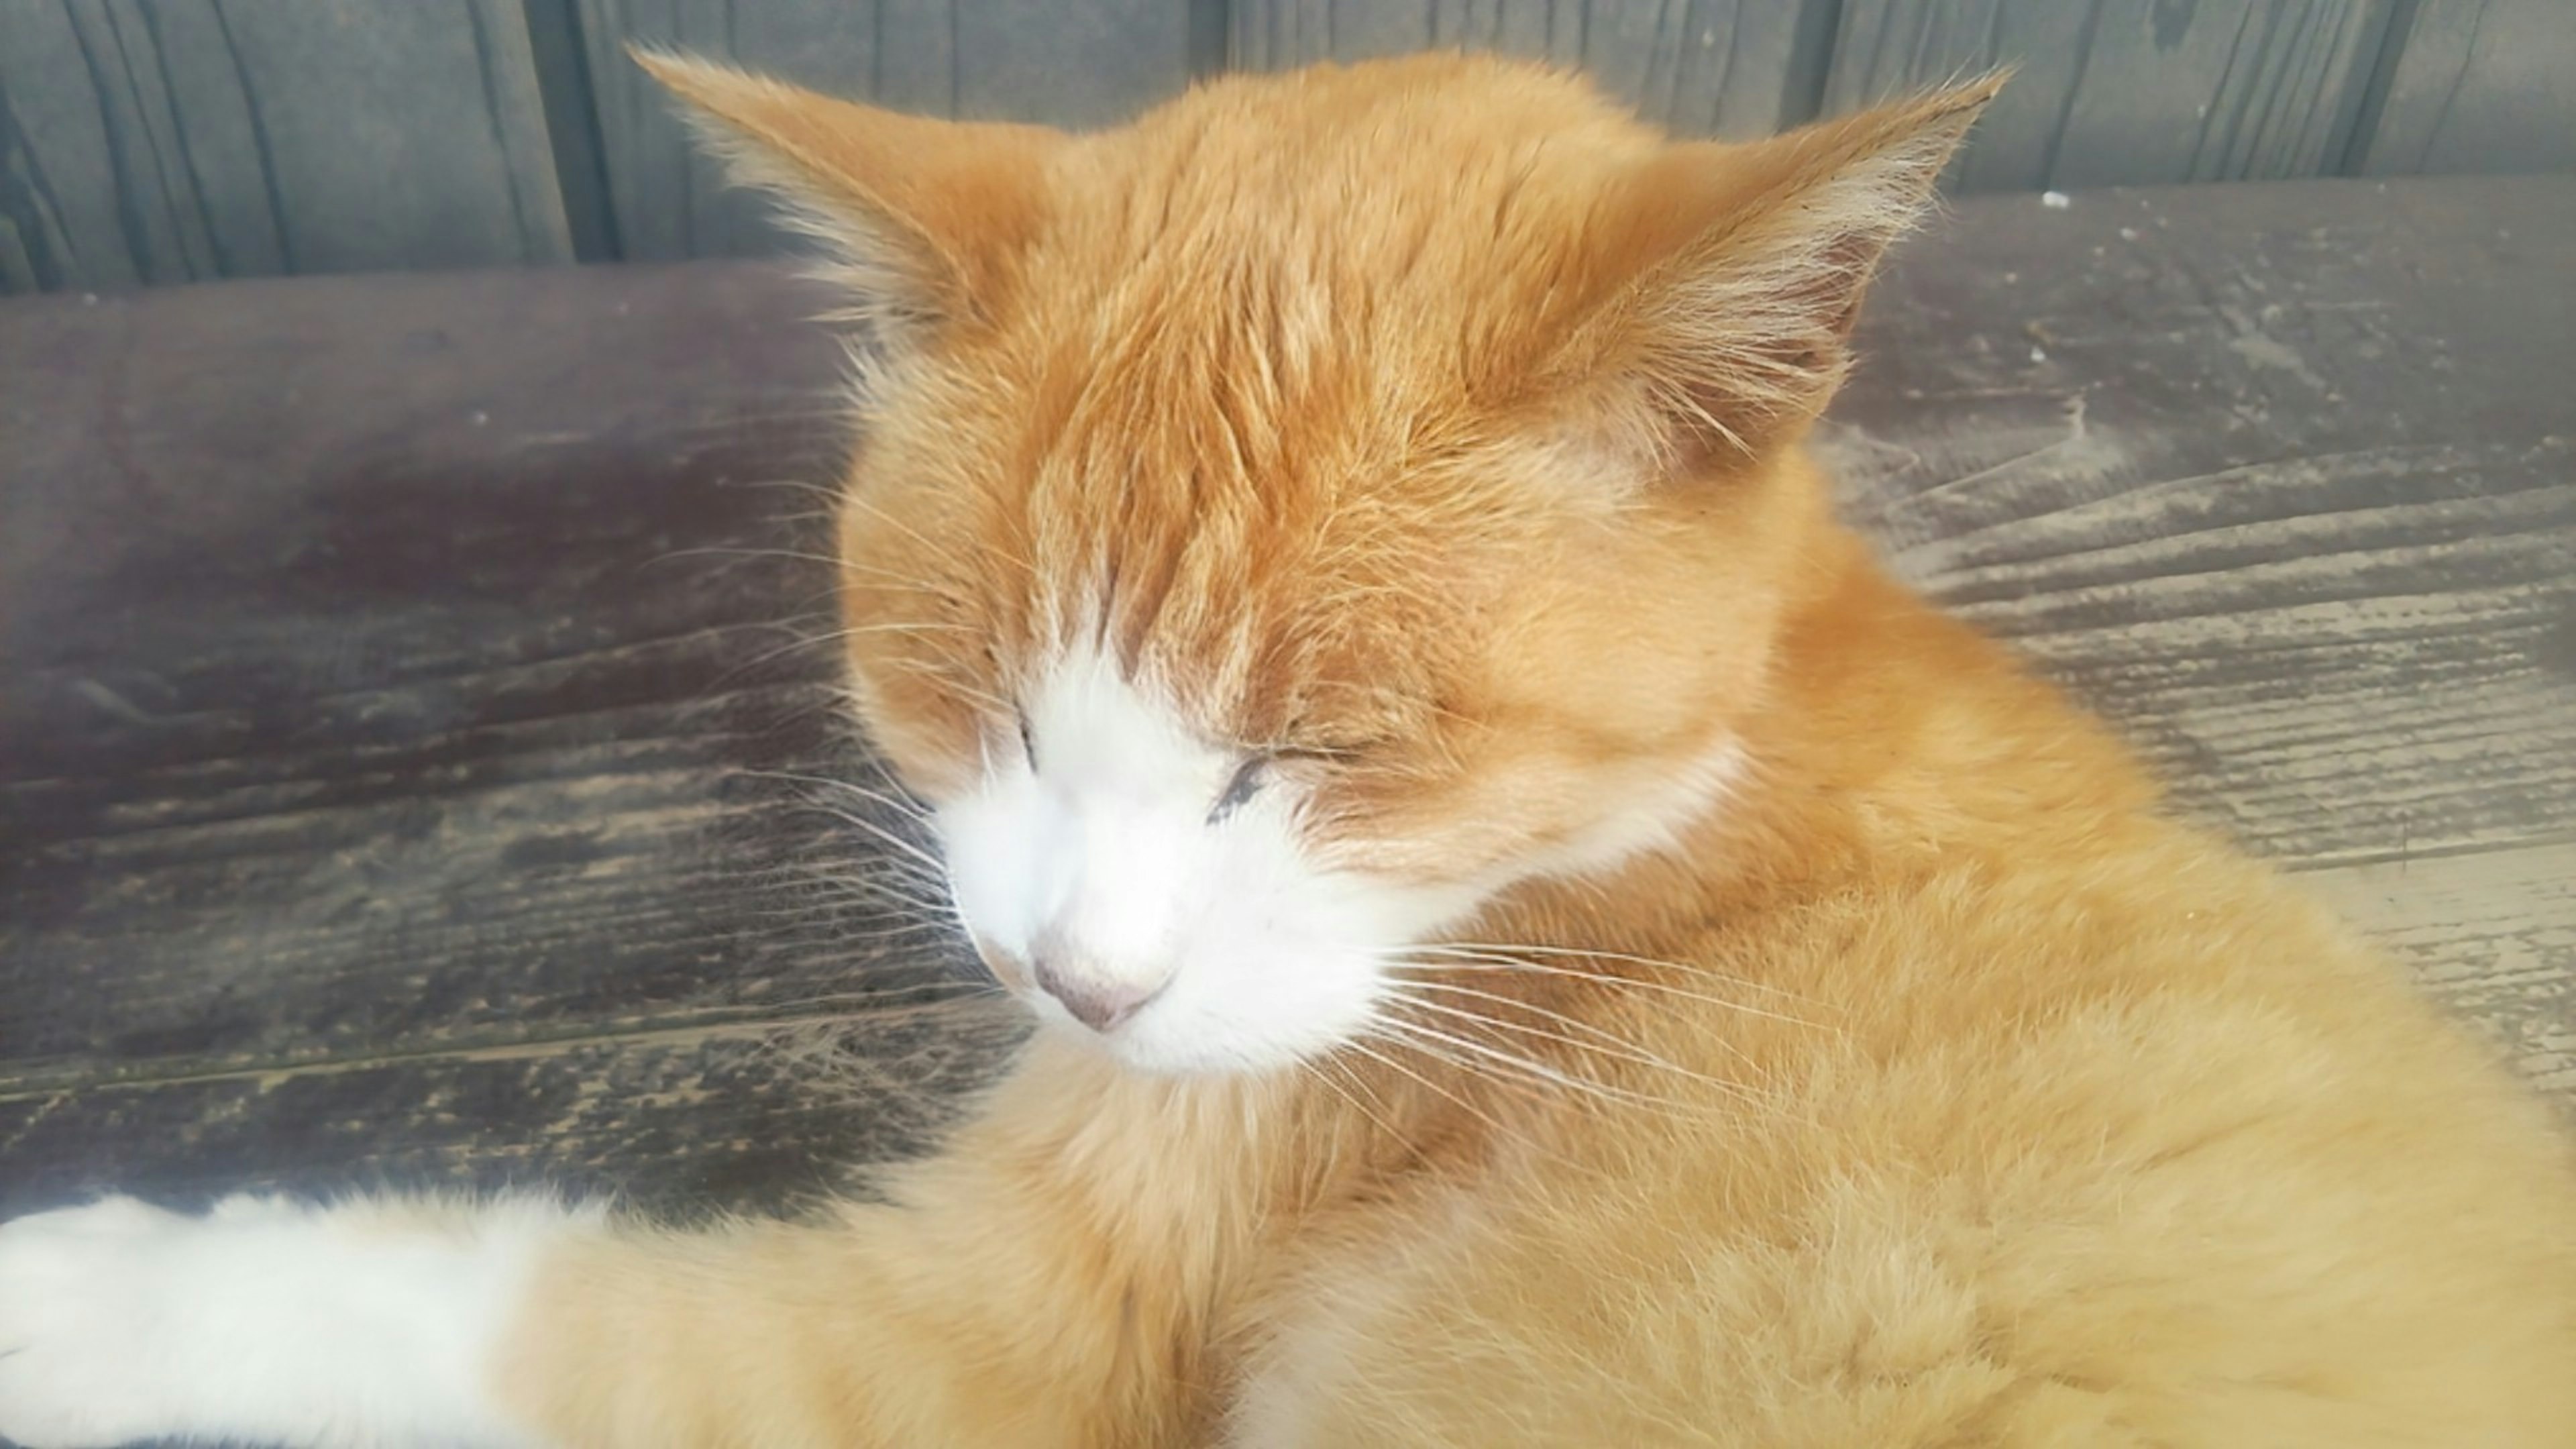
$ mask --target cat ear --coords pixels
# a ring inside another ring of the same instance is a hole
[[[1636,415],[1623,419],[1667,465],[1750,454],[1814,418],[1829,400],[1849,366],[1848,340],[1862,294],[1887,248],[1930,208],[1939,172],[2005,77],[1998,74],[1749,144],[1676,144],[1618,185],[1590,237],[1586,309],[1558,358],[1553,383],[1599,399],[1598,386]]]
[[[634,61],[688,105],[703,144],[726,163],[736,182],[773,192],[786,204],[791,222],[829,246],[860,298],[861,314],[878,323],[931,323],[977,316],[1004,283],[1012,260],[1044,221],[1047,159],[1070,138],[1043,127],[938,120],[827,97],[768,78],[692,57],[630,48]]]

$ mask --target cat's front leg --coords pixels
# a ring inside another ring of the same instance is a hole
[[[353,1448],[378,1445],[522,1446],[533,1442],[490,1404],[490,1358],[520,1302],[534,1262],[550,1248],[591,1231],[593,1219],[535,1198],[467,1206],[368,1200],[324,1207],[266,1198],[234,1198],[204,1216],[180,1215],[122,1197],[0,1223],[0,1437],[36,1449],[84,1449],[160,1437]]]

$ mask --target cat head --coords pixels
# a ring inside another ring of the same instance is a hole
[[[1155,1071],[1261,1070],[1368,1034],[1394,963],[1525,881],[1612,872],[1720,810],[1747,766],[1740,740],[1825,507],[1795,444],[1843,377],[1854,309],[1886,246],[1927,207],[1938,171],[1998,82],[1976,82],[1752,144],[1670,141],[1567,76],[1523,64],[1450,55],[1211,82],[1119,129],[1092,135],[901,116],[698,62],[644,56],[746,178],[777,191],[830,250],[873,342],[860,397],[864,437],[837,519],[848,664],[863,725],[898,775],[932,808],[958,912],[997,974],[1052,1019]]]

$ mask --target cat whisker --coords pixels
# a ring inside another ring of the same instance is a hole
[[[1312,1059],[1318,1070],[1330,1068],[1349,1084],[1353,1090],[1366,1096],[1370,1103],[1382,1112],[1394,1110],[1375,1087],[1353,1069],[1352,1065],[1337,1054]],[[1372,1115],[1372,1120],[1377,1121],[1401,1142],[1408,1140],[1383,1118]]]
[[[943,894],[933,893],[928,881],[916,878],[890,879],[833,873],[819,867],[791,876],[754,882],[752,887],[808,904],[811,909],[859,907],[882,919],[937,921],[948,906]]]
[[[810,635],[800,635],[737,664],[715,683],[720,688],[735,678],[780,658],[874,634],[899,634],[922,637],[938,634],[976,632],[970,626],[924,621],[905,623],[885,623],[851,626]]]
[[[1512,1136],[1512,1132],[1504,1123],[1455,1092],[1399,1061],[1374,1049],[1369,1043],[1371,1036],[1382,1036],[1390,1043],[1445,1061],[1444,1057],[1401,1039],[1384,1029],[1384,1023],[1373,1023],[1362,1035],[1344,1041],[1342,1049],[1354,1052],[1411,1081],[1462,1110],[1499,1136]]]
[[[938,857],[909,840],[899,833],[859,813],[825,806],[818,803],[816,807],[844,823],[862,831],[927,868],[944,869]]]
[[[783,913],[785,930],[808,929],[832,944],[883,944],[927,938],[942,939],[952,937],[954,932],[946,923],[925,921],[890,924],[871,929],[854,930],[816,914]]]
[[[802,860],[745,873],[753,882],[778,888],[803,888],[853,891],[864,890],[897,897],[908,905],[938,907],[948,902],[945,877],[907,858],[876,856],[857,864],[834,860]],[[911,893],[897,892],[896,887],[904,888]]]
[[[899,633],[916,635],[947,634],[981,635],[983,631],[972,625],[944,621],[923,620],[899,622],[883,622],[845,627],[809,637],[804,642],[811,644],[829,643],[866,635],[881,633]]]
[[[1671,971],[1783,997],[1802,1004],[1814,1004],[1806,997],[1782,987],[1697,964],[1603,949],[1571,947],[1531,943],[1497,943],[1442,939],[1419,949],[1442,950],[1448,949],[1525,956],[1595,959]]]
[[[944,877],[945,865],[934,853],[899,832],[859,812],[834,806],[819,800],[809,801],[810,808],[861,831],[898,853],[900,858]]]
[[[1383,1018],[1372,1028],[1382,1039],[1463,1076],[1480,1081],[1491,1082],[1517,1090],[1529,1091],[1533,1084],[1518,1076],[1506,1076],[1493,1071],[1486,1061],[1445,1048],[1440,1033],[1426,1033],[1416,1025]],[[1469,1105],[1458,1094],[1436,1084],[1424,1074],[1398,1068],[1425,1086],[1454,1102],[1500,1134],[1511,1130],[1489,1113]]]
[[[943,907],[949,902],[944,879],[915,862],[900,859],[883,861],[880,868],[864,874],[836,871],[818,867],[817,884],[846,892],[867,892],[879,897],[921,907]]]
[[[884,789],[849,776],[817,776],[813,782],[826,789],[858,795],[875,802],[904,811],[917,818],[926,819],[932,814],[929,806],[892,776],[881,772],[874,777],[883,782]]]
[[[1518,961],[1445,958],[1432,961],[1389,960],[1383,963],[1391,970],[1448,973],[1481,971],[1508,972],[1589,981],[1613,988],[1635,987],[1654,993],[1658,983],[1643,983],[1616,975],[1584,973],[1567,968]],[[1668,987],[1659,994],[1679,997],[1731,1011],[1739,1009],[1736,1003]],[[1737,1044],[1720,1036],[1710,1040],[1740,1061],[1751,1062],[1750,1056]],[[1492,992],[1491,999],[1511,1002],[1517,1008],[1551,1016],[1559,1015],[1525,1001]],[[1405,978],[1408,985],[1439,985],[1448,990],[1470,990],[1452,983],[1436,983]],[[1754,1011],[1746,1013],[1766,1019],[1797,1021],[1768,1012]]]
[[[1830,1024],[1664,982],[1611,972],[1586,971],[1570,966],[1524,959],[1518,956],[1419,946],[1407,948],[1405,954],[1429,958],[1410,963],[1426,969],[1515,971],[1583,981],[1688,1000],[1747,1015],[1820,1030],[1836,1031]],[[1716,980],[1731,980],[1717,975]]]
[[[954,922],[953,907],[942,884],[922,877],[870,880],[826,880],[818,888],[848,901],[912,919]]]
[[[762,548],[728,545],[704,545],[669,551],[653,560],[658,563],[701,557],[713,557],[743,560],[774,559],[817,563],[839,567],[843,566],[843,561],[835,556],[801,550],[780,548]]]
[[[1355,1112],[1365,1118],[1397,1143],[1409,1145],[1407,1137],[1380,1113],[1363,1104],[1353,1089],[1336,1080],[1326,1069],[1334,1064],[1331,1058],[1299,1060],[1296,1065],[1300,1071],[1338,1097]]]
[[[777,478],[747,481],[737,486],[756,489],[779,489],[809,493],[831,503],[839,503],[843,489],[796,478]]]
[[[798,909],[786,909],[770,913],[771,923],[762,928],[776,933],[778,940],[793,938],[822,948],[881,947],[911,952],[937,953],[952,945],[964,946],[966,936],[953,922],[927,919],[891,920],[863,905],[855,908],[867,918],[852,921],[852,904],[825,902]]]
[[[984,1002],[1007,994],[996,983],[963,979],[952,982],[921,982],[868,990],[830,992],[763,1003],[763,1009],[781,1012],[833,1008],[855,1008],[874,1020],[898,1010],[929,1011],[955,1005]],[[927,999],[902,1000],[907,996],[919,996]]]
[[[1741,1087],[1685,1067],[1601,1032],[1609,1044],[1597,1043],[1527,1023],[1515,1022],[1482,1012],[1399,994],[1395,998],[1411,1008],[1496,1031],[1503,1031],[1613,1061],[1652,1068],[1714,1089],[1724,1095],[1741,1096]],[[1564,1077],[1597,1090],[1672,1109],[1681,1109],[1690,1105],[1687,1101],[1613,1085],[1572,1070],[1564,1070]],[[1545,1068],[1545,1064],[1532,1058],[1519,1057],[1524,1068]]]
[[[810,880],[775,882],[770,889],[804,898],[809,910],[858,907],[881,919],[928,922],[941,921],[944,903],[919,890],[919,882],[886,882],[818,876]]]
[[[1690,1068],[1594,1024],[1497,993],[1444,982],[1414,980],[1396,982],[1398,997],[1417,991],[1435,991],[1489,1003],[1541,1017],[1579,1035],[1567,1035],[1509,1019],[1504,1015],[1451,1007],[1413,997],[1409,998],[1414,1006],[1463,1016],[1579,1050],[1629,1062],[1705,1086],[1727,1095],[1750,1099],[1754,1094],[1743,1085]]]
[[[1669,1107],[1680,1105],[1668,1100],[1631,1091],[1549,1065],[1483,1041],[1389,1013],[1379,1018],[1385,1025],[1417,1040],[1445,1046],[1518,1074],[1523,1084],[1551,1087],[1583,1097],[1630,1106]],[[1474,1064],[1451,1056],[1450,1064],[1472,1070]],[[1396,1004],[1420,1008],[1427,1003],[1399,998]],[[1478,1017],[1479,1024],[1491,1024]]]
[[[845,912],[856,908],[882,924],[956,931],[961,927],[951,908],[944,902],[906,893],[899,889],[868,885],[846,885],[827,883],[817,887],[814,909]]]
[[[880,791],[850,778],[807,774],[785,771],[746,770],[741,772],[745,777],[796,784],[855,795],[893,810],[914,821],[927,821],[932,816],[928,806],[889,780],[892,790]]]
[[[879,839],[894,843],[883,833],[887,828],[882,822],[873,818],[868,807],[880,811],[911,831],[921,831],[930,826],[930,816],[912,812],[896,801],[852,791],[856,807],[825,800],[812,801],[810,806],[823,814],[876,832]],[[898,832],[906,846],[900,863],[903,869],[919,869],[927,879],[942,882],[946,879],[945,864],[930,845],[913,833]]]

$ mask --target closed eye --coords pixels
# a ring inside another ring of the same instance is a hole
[[[1265,755],[1255,755],[1243,761],[1209,812],[1206,823],[1213,825],[1221,822],[1251,800],[1264,782],[1271,758]]]

